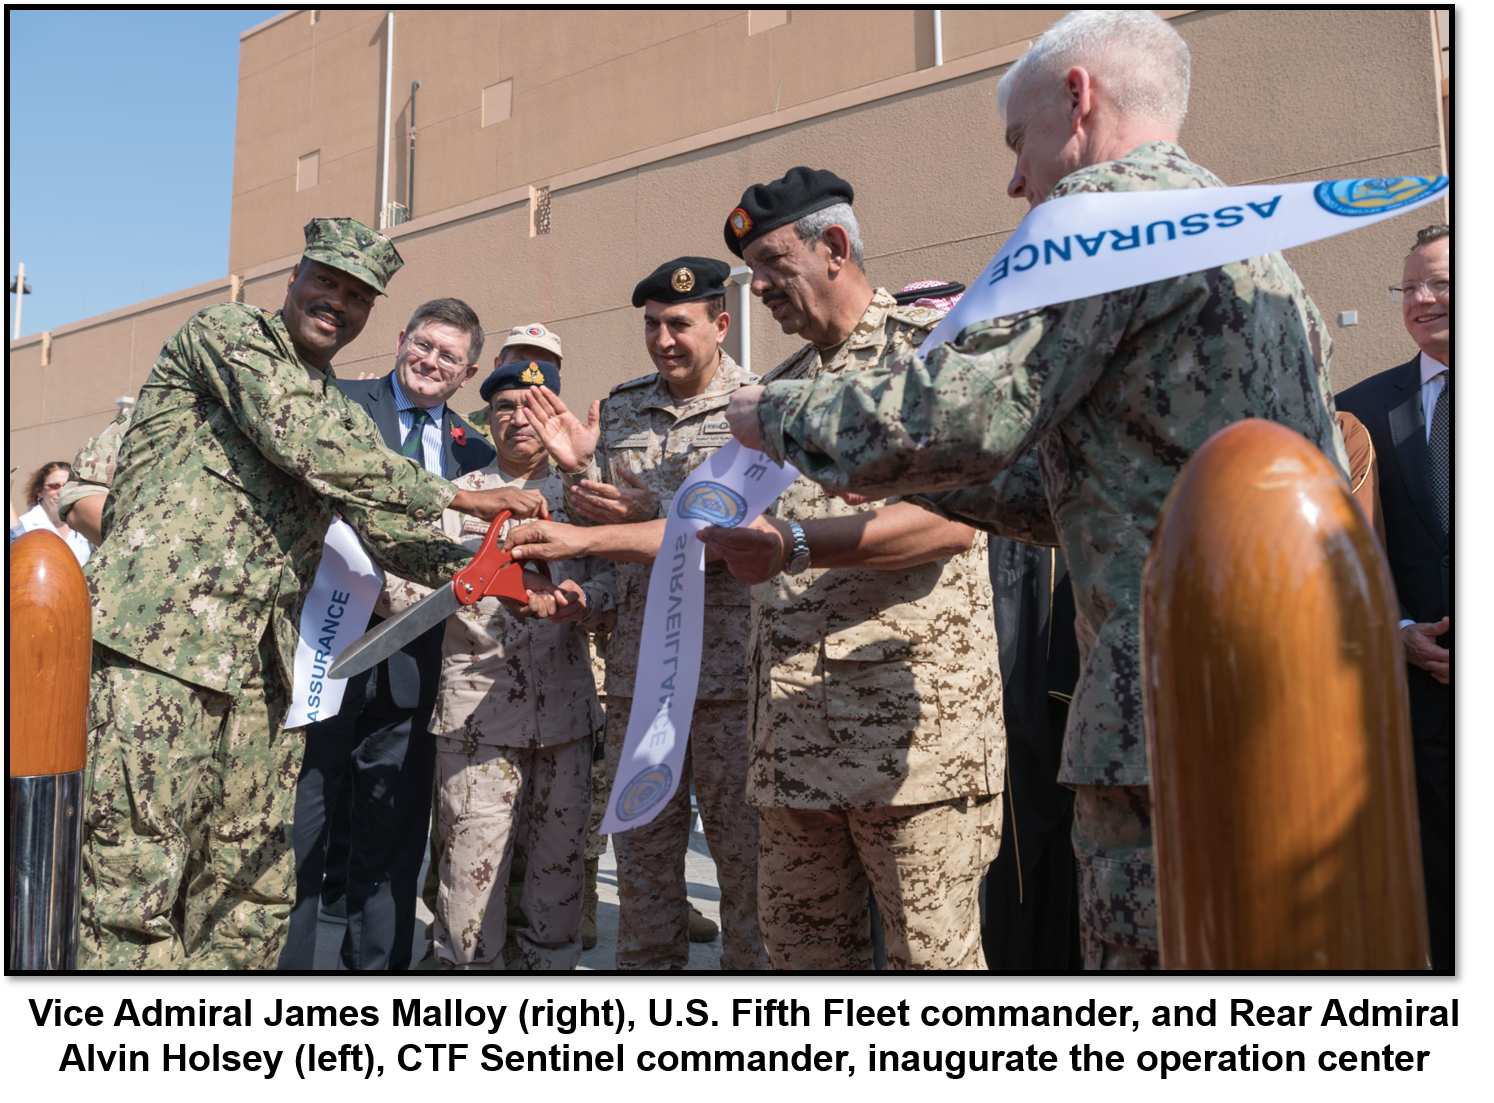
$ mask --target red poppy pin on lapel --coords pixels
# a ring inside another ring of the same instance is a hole
[[[452,436],[456,445],[460,446],[464,446],[466,442],[466,437],[465,430],[459,426],[452,426]]]

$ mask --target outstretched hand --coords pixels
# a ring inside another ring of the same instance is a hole
[[[571,488],[569,493],[572,508],[577,516],[598,524],[634,523],[654,519],[658,511],[658,503],[643,478],[619,464],[616,471],[626,486],[620,487],[588,479]]]
[[[504,548],[517,560],[563,561],[590,553],[586,541],[592,530],[554,521],[540,521],[531,524],[511,527]]]
[[[556,393],[543,386],[530,388],[527,398],[526,411],[528,419],[548,451],[551,459],[562,471],[574,473],[585,469],[590,463],[595,451],[599,434],[600,416],[600,401],[591,402],[585,425],[571,413]]]
[[[532,617],[549,620],[555,623],[571,623],[584,617],[587,611],[585,594],[579,583],[568,579],[556,585],[545,583],[536,583],[537,589],[528,589],[533,576],[526,571],[525,580],[528,603],[520,607],[510,607],[515,616],[524,619]]]
[[[791,530],[786,522],[760,515],[749,525],[741,528],[705,527],[696,536],[723,560],[734,577],[750,584],[766,582],[782,571],[792,544]]]
[[[726,414],[733,436],[746,448],[761,451],[763,444],[759,416],[759,405],[766,387],[759,385],[741,386],[731,394]]]
[[[504,487],[486,490],[459,489],[449,505],[451,509],[490,521],[501,512],[509,511],[516,520],[537,517],[544,521],[549,519],[548,505],[539,491]]]

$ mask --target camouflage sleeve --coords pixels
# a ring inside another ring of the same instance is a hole
[[[580,623],[583,628],[594,633],[610,631],[615,621],[616,599],[616,565],[610,561],[588,556],[583,559],[584,575],[582,587],[586,597],[587,613]]]
[[[80,483],[87,483],[108,488],[112,485],[122,439],[132,420],[134,407],[130,407],[120,411],[98,436],[87,443],[76,455],[72,464],[73,479]]]
[[[92,483],[82,483],[75,481],[69,481],[59,493],[58,502],[59,517],[66,523],[69,513],[77,503],[87,497],[107,494],[110,488]]]
[[[425,519],[438,517],[457,493],[452,483],[426,472],[420,464],[385,447],[370,417],[334,386],[324,387],[299,364],[289,360],[258,316],[240,317],[227,305],[202,311],[172,338],[163,354],[195,367],[201,384],[266,460],[326,497],[359,534],[371,558],[384,570],[427,585],[441,586],[472,557],[469,551],[445,537]]]
[[[1051,547],[1059,545],[1057,527],[1051,512],[1034,449],[1027,452],[1016,462],[984,486],[911,496],[907,499],[944,517],[965,523],[988,533],[1022,543]]]
[[[604,461],[601,457],[601,445],[599,440],[597,452],[585,469],[575,473],[568,473],[555,468],[559,473],[565,490],[567,509],[570,519],[568,523],[589,527],[596,523],[576,514],[570,499],[571,490],[583,480],[598,482],[604,481],[602,474]]]
[[[759,406],[764,450],[776,460],[791,462],[808,478],[827,487],[878,496],[982,486],[1010,466],[1085,399],[1118,346],[1144,288],[1134,288],[972,325],[924,359],[914,356],[884,367],[842,375],[824,375],[813,381],[769,383]]]
[[[59,494],[58,505],[59,515],[65,523],[70,510],[83,498],[107,493],[112,484],[122,438],[132,419],[134,407],[128,407],[119,412],[98,436],[88,441],[76,455],[72,463],[72,477]]]

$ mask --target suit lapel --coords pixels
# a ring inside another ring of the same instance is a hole
[[[387,446],[396,451],[400,450],[402,443],[400,428],[394,393],[393,376],[392,372],[380,380],[380,389],[373,405],[372,416],[382,435]]]
[[[1392,443],[1407,491],[1421,519],[1431,533],[1440,539],[1445,537],[1436,509],[1431,481],[1425,417],[1422,403],[1419,358],[1404,366],[1396,379],[1388,399],[1387,414]]]
[[[444,478],[453,479],[460,473],[459,466],[455,453],[452,430],[454,415],[450,402],[445,405],[441,427],[442,435],[441,455],[442,459],[442,473]]]

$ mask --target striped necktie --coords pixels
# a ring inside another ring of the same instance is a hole
[[[417,407],[412,409],[412,422],[411,427],[404,439],[401,449],[401,454],[406,457],[417,459],[424,467],[423,450],[423,432],[426,425],[434,423],[426,410]]]
[[[1450,524],[1450,440],[1449,436],[1451,377],[1450,370],[1441,373],[1444,379],[1444,384],[1435,404],[1429,440],[1429,454],[1434,498],[1444,532],[1448,532]]]

